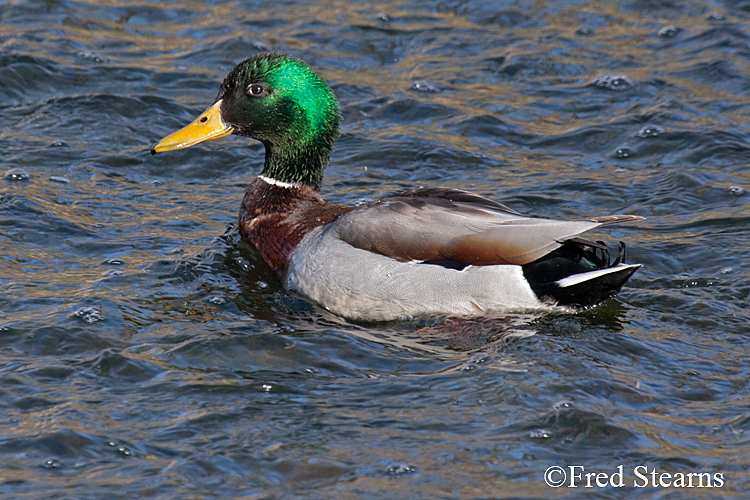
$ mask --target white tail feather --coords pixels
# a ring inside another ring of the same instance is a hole
[[[562,288],[563,288],[575,285],[598,278],[607,274],[619,272],[627,268],[637,268],[641,267],[641,264],[618,264],[618,265],[603,269],[581,273],[566,277],[557,281],[556,284]]]

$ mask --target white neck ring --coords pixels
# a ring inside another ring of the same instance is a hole
[[[268,184],[278,187],[290,189],[297,188],[301,187],[301,183],[289,183],[280,181],[272,178],[267,177],[260,175],[257,177],[259,178]]]

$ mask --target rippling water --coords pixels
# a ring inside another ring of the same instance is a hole
[[[0,4],[0,249],[0,496],[11,498],[485,499],[490,498],[743,498],[750,488],[750,339],[750,125],[750,5],[746,2],[649,0],[540,2],[522,1],[309,2],[211,1],[10,1]],[[443,185],[475,191],[524,212],[553,217],[630,213],[648,217],[644,223],[613,229],[604,236],[628,241],[630,261],[645,264],[616,299],[584,313],[462,321],[446,319],[377,325],[349,325],[285,290],[233,227],[243,188],[262,166],[262,148],[251,140],[232,138],[153,158],[147,151],[152,142],[186,123],[211,103],[226,72],[241,58],[272,48],[306,59],[330,82],[343,104],[343,132],[325,179],[324,195],[331,201],[357,203],[418,185]],[[542,477],[549,466],[573,467],[611,474],[623,465],[625,487],[551,489]],[[632,487],[636,466],[650,472],[723,474],[721,488]]]

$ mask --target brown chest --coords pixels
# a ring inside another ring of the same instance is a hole
[[[291,254],[304,236],[309,230],[305,226],[291,222],[282,214],[278,213],[264,214],[240,223],[240,231],[242,236],[256,247],[264,260],[275,271],[283,272]]]
[[[241,210],[239,223],[241,236],[253,244],[269,267],[282,274],[285,270],[291,254],[305,235],[316,227],[330,223],[352,208],[332,203],[326,203],[314,189],[306,186],[287,188],[270,185],[261,180],[257,180],[250,185],[246,191]]]

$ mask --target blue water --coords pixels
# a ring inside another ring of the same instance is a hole
[[[0,3],[0,495],[15,499],[261,499],[746,498],[750,485],[750,48],[750,6],[747,2],[650,0],[590,1],[236,2],[19,1]],[[601,238],[627,240],[630,261],[645,264],[616,299],[579,314],[519,315],[469,321],[446,318],[374,325],[352,325],[287,292],[233,226],[243,190],[262,165],[262,148],[251,140],[233,137],[152,158],[149,145],[191,120],[212,102],[222,78],[238,60],[263,50],[280,50],[307,60],[329,81],[342,103],[344,126],[324,181],[324,197],[352,205],[419,185],[468,189],[526,213],[558,219],[628,212],[648,219],[602,232]],[[543,475],[552,466],[613,476],[622,465],[624,486],[550,487]],[[646,474],[684,475],[706,473],[705,487],[644,486],[635,468]]]

